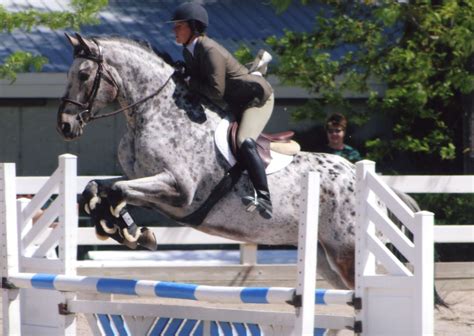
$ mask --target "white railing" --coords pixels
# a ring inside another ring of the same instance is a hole
[[[433,176],[418,175],[404,176],[396,176],[380,175],[381,180],[390,186],[406,193],[474,193],[474,175],[467,175],[449,176],[445,175]],[[257,246],[220,237],[210,235],[185,227],[151,227],[158,239],[158,245],[176,245],[177,249],[181,246],[188,245],[240,245],[240,264],[252,265],[257,263]],[[434,240],[439,243],[467,243],[474,242],[474,223],[460,225],[455,223],[451,225],[435,225]],[[21,177],[16,177],[16,194],[21,195],[36,194],[47,181],[49,177]],[[117,245],[115,241],[111,239],[103,241],[97,239],[92,227],[81,227],[78,232],[77,245]],[[115,178],[119,176],[77,176],[75,189],[79,195],[91,179]],[[53,186],[52,193],[57,193],[59,188]],[[32,205],[28,206],[33,209]]]
[[[432,335],[434,331],[433,307],[434,303],[434,265],[433,261],[434,249],[433,239],[434,213],[423,211],[414,213],[375,172],[375,162],[364,160],[356,163],[356,195],[357,199],[356,240],[356,253],[355,272],[358,278],[355,289],[356,295],[363,303],[364,308],[357,315],[363,326],[364,332],[370,335],[379,335],[386,334],[388,330],[397,330],[408,335]],[[412,240],[389,218],[380,203],[384,204],[403,224],[414,235]],[[393,254],[385,245],[387,238],[408,261],[410,268]],[[382,326],[379,321],[389,312],[398,312]],[[386,301],[380,302],[381,296]]]

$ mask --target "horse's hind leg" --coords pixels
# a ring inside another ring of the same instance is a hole
[[[355,251],[353,246],[349,246],[343,245],[337,248],[333,248],[328,244],[324,244],[323,242],[319,242],[323,250],[324,249],[327,261],[333,271],[339,275],[340,281],[344,283],[345,288],[353,289],[355,285]]]
[[[348,288],[346,284],[341,279],[341,277],[338,272],[334,271],[331,266],[325,251],[323,247],[318,242],[317,263],[317,269],[318,275],[322,276],[325,280],[331,284],[334,288],[339,289],[344,289]]]

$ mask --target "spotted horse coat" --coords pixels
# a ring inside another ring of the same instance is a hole
[[[174,69],[148,48],[138,43],[121,38],[101,37],[92,40],[77,35],[68,37],[76,56],[69,70],[65,98],[58,111],[57,127],[61,135],[69,141],[80,137],[90,116],[116,101],[122,106],[127,106],[158,90],[157,94],[142,103],[124,111],[127,121],[127,129],[120,142],[118,156],[125,175],[123,179],[90,182],[84,193],[86,210],[96,217],[99,208],[103,210],[101,222],[113,227],[115,219],[106,208],[97,205],[111,204],[113,210],[120,204],[130,204],[154,209],[173,218],[181,218],[191,213],[201,205],[229,168],[226,162],[214,145],[213,134],[222,116],[207,106],[190,99],[188,89],[184,83],[171,77]],[[273,219],[267,220],[255,213],[246,212],[240,199],[251,191],[252,185],[246,176],[242,177],[230,193],[220,200],[196,229],[207,233],[250,243],[274,245],[297,245],[302,178],[310,171],[319,172],[320,178],[319,232],[313,241],[318,243],[318,272],[337,288],[354,288],[355,166],[342,157],[321,153],[299,152],[289,166],[267,177],[273,201]],[[193,122],[193,116],[201,114],[204,105],[205,117]],[[94,102],[89,112],[85,107],[93,94]],[[99,84],[94,91],[98,70],[102,76]],[[108,236],[97,224],[99,236]],[[97,56],[101,61],[87,55]]]

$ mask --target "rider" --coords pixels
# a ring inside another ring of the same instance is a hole
[[[253,203],[264,218],[269,219],[272,215],[272,207],[264,164],[257,151],[256,140],[266,125],[273,111],[274,97],[272,88],[268,82],[261,76],[250,74],[248,69],[237,61],[229,51],[212,39],[206,36],[205,32],[208,25],[208,14],[204,7],[197,3],[187,2],[177,7],[170,22],[174,23],[174,30],[176,42],[183,45],[183,55],[186,67],[186,74],[190,77],[186,81],[191,90],[208,98],[219,106],[224,102],[230,107],[240,121],[237,137],[238,155],[238,160],[248,172],[251,181],[255,189],[255,197],[249,196],[242,198],[245,204]]]

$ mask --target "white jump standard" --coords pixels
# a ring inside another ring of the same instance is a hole
[[[317,229],[317,209],[308,209],[307,204],[319,197],[317,175],[309,174],[303,198],[298,255],[298,282],[294,288],[280,287],[236,287],[212,286],[156,281],[77,276],[75,272],[76,252],[74,241],[77,228],[76,181],[76,158],[70,155],[62,155],[60,159],[59,167],[41,191],[29,202],[25,200],[16,201],[14,164],[0,164],[0,211],[1,267],[3,302],[3,334],[39,335],[43,334],[72,335],[76,333],[76,314],[85,314],[93,334],[141,335],[146,334],[189,335],[303,335],[312,334],[323,335],[325,329],[351,329],[362,335],[433,335],[433,214],[425,212],[412,213],[382,181],[375,173],[373,163],[365,161],[357,164],[358,222],[356,264],[356,290],[315,290],[316,243],[309,241]],[[113,302],[111,298],[113,294],[181,299],[215,303],[290,304],[296,307],[294,313],[178,305]],[[314,304],[351,304],[357,309],[355,317],[314,315]],[[400,231],[376,205],[375,194],[414,234],[413,243]],[[412,267],[412,272],[388,251],[376,232],[382,232],[408,260]],[[56,192],[58,196],[39,221],[31,225],[32,215]],[[46,254],[58,245],[58,259],[47,259]],[[375,261],[386,271],[377,274]],[[54,228],[49,226],[57,217],[60,223]]]

